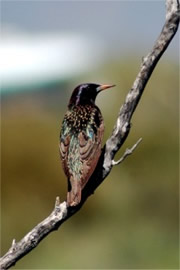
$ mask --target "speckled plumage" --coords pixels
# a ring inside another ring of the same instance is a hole
[[[68,106],[68,110],[65,115],[62,125],[60,136],[60,152],[63,168],[68,180],[68,188],[67,203],[71,206],[75,206],[81,202],[81,192],[88,181],[94,170],[100,157],[102,141],[104,130],[104,122],[100,110],[95,104],[96,95],[102,90],[112,86],[107,86],[101,89],[102,85],[92,84],[84,84],[77,87],[74,91],[72,95]]]

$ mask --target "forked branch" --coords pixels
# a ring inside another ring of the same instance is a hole
[[[121,106],[119,114],[111,136],[107,141],[104,147],[98,164],[92,176],[87,185],[83,190],[81,203],[75,207],[68,207],[65,201],[60,204],[59,198],[56,199],[55,207],[51,214],[34,228],[18,242],[13,239],[11,248],[8,251],[0,260],[0,269],[7,269],[16,263],[17,261],[28,253],[39,244],[41,240],[47,236],[51,232],[59,228],[60,225],[80,209],[86,200],[102,182],[110,172],[115,163],[113,160],[115,155],[120,148],[122,146],[128,135],[130,130],[130,124],[131,118],[138,104],[147,83],[158,61],[166,49],[173,38],[178,28],[179,22],[179,0],[166,0],[166,20],[161,33],[156,42],[151,52],[145,57],[144,57],[138,74],[132,87],[126,97],[124,104]],[[119,162],[122,162],[124,159],[130,152],[127,151]],[[131,151],[138,145],[136,144]]]

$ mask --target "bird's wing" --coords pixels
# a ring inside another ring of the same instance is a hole
[[[104,125],[102,122],[98,128],[97,127],[97,132],[96,134],[92,128],[88,126],[85,133],[83,130],[78,136],[79,146],[79,153],[81,165],[81,184],[82,188],[85,186],[89,179],[92,174],[93,173],[99,159],[101,152],[101,147],[104,130]]]

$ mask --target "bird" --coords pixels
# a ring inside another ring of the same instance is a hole
[[[95,101],[96,97],[101,91],[116,86],[112,85],[91,83],[84,83],[77,86],[73,91],[68,104],[68,109],[64,117],[61,128],[59,146],[61,161],[64,172],[67,177],[68,181],[67,205],[71,207],[77,206],[81,201],[82,191],[95,169],[101,154],[102,141],[104,132],[104,121],[100,109],[96,106]]]

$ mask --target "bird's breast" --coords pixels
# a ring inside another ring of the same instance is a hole
[[[78,133],[82,131],[82,130],[86,130],[90,125],[94,131],[96,133],[99,126],[103,120],[99,109],[95,106],[76,106],[66,113],[66,121],[69,128],[71,128],[72,132],[74,133]],[[88,135],[91,136],[91,134]]]

